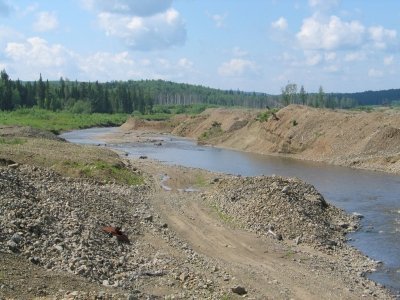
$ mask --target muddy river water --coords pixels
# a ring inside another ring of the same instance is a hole
[[[161,147],[154,142],[142,143],[109,144],[105,146],[125,152],[130,157],[146,156],[166,163],[206,169],[212,171],[248,176],[263,175],[277,175],[293,177],[297,177],[314,185],[328,201],[350,213],[358,213],[363,215],[362,227],[359,231],[348,236],[350,244],[355,246],[368,256],[383,263],[381,268],[368,276],[373,280],[385,285],[396,293],[400,293],[400,176],[335,166],[320,163],[308,162],[285,158],[247,153],[197,145],[195,141],[167,135],[160,135],[149,138],[161,141]],[[93,128],[65,133],[62,137],[74,143],[87,144],[105,144],[100,137],[105,134],[118,130],[117,128]]]

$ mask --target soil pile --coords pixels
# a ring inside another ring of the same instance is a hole
[[[215,205],[218,210],[227,216],[228,221],[231,218],[246,228],[261,234],[270,234],[279,239],[294,240],[298,243],[302,242],[317,246],[325,246],[331,248],[335,246],[342,246],[345,240],[344,233],[356,228],[356,220],[337,208],[327,203],[322,196],[313,186],[295,178],[271,177],[253,177],[226,179],[221,180],[213,192],[205,194],[205,199]]]
[[[51,140],[58,140],[63,141],[65,140],[59,137],[55,134],[49,131],[46,131],[34,128],[27,126],[4,126],[0,125],[0,137],[13,137],[17,136],[20,137],[37,138],[41,138]]]
[[[113,288],[112,292],[102,293],[104,297],[117,294],[116,299],[126,299],[131,292],[133,299],[157,299],[156,295],[170,295],[181,299],[194,296],[202,298],[210,297],[219,298],[228,288],[220,288],[214,287],[213,275],[208,275],[208,262],[200,257],[175,235],[152,209],[147,198],[152,191],[147,185],[131,186],[112,184],[102,184],[88,179],[74,179],[61,176],[49,169],[24,165],[0,167],[0,252],[2,260],[1,276],[7,276],[6,281],[0,276],[0,295],[17,295],[22,298],[26,297],[54,295],[58,298],[68,297],[62,292],[49,290],[51,287],[41,289],[38,293],[33,278],[25,283],[30,289],[7,280],[19,269],[14,266],[3,273],[3,267],[10,268],[17,258],[38,266],[49,272],[67,272],[81,278],[83,282],[89,282],[97,285],[99,289]],[[81,285],[75,292],[76,296],[86,295],[89,290]]]
[[[280,110],[275,114],[270,113],[270,117],[265,121],[257,116],[261,111],[253,111],[237,109],[209,109],[198,116],[189,118],[174,129],[173,133],[179,135],[198,139],[203,143],[239,150],[264,154],[271,154],[291,157],[359,168],[378,170],[400,174],[400,112],[393,110],[388,110],[368,112],[357,112],[353,111],[320,109],[297,105],[290,105]],[[214,130],[217,124],[219,131]]]

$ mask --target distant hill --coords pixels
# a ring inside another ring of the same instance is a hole
[[[335,97],[341,99],[347,98],[352,99],[356,101],[358,105],[387,105],[392,103],[396,101],[400,101],[400,89],[391,89],[387,90],[373,91],[368,91],[352,93],[333,93],[328,95],[331,97]]]

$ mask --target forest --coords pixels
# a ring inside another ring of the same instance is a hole
[[[235,106],[255,108],[282,107],[294,103],[317,107],[336,108],[353,108],[359,105],[387,105],[400,103],[400,89],[373,92],[369,91],[360,93],[344,94],[337,93],[333,94],[326,94],[321,86],[318,93],[307,93],[302,85],[298,91],[297,84],[289,83],[281,89],[281,95],[270,95],[265,93],[247,92],[236,90],[222,90],[202,86],[158,80],[122,81],[116,81],[101,83],[97,82],[79,82],[61,78],[57,81],[44,80],[40,74],[37,81],[30,81],[12,80],[4,69],[0,74],[0,110],[9,111],[21,108],[37,107],[53,111],[68,111],[74,113],[125,113],[129,114],[136,112],[143,114],[152,114],[154,106],[173,105],[189,105],[196,104],[226,106]]]

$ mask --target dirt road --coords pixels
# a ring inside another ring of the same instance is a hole
[[[278,241],[271,236],[261,236],[238,227],[232,222],[223,219],[216,210],[203,200],[202,193],[188,193],[178,192],[176,188],[184,188],[179,185],[179,180],[174,180],[175,189],[167,192],[160,187],[151,199],[153,205],[170,227],[198,253],[214,260],[216,264],[222,266],[227,273],[223,275],[225,280],[233,286],[241,286],[245,287],[251,299],[348,299],[373,298],[373,294],[386,298],[385,294],[377,291],[370,292],[368,283],[359,284],[364,278],[355,278],[351,272],[338,261],[338,257],[326,255],[308,246]],[[179,177],[179,172],[174,171],[172,177]],[[156,181],[160,184],[159,176],[155,176]],[[169,170],[164,170],[167,175]],[[371,289],[376,285],[372,284]]]

